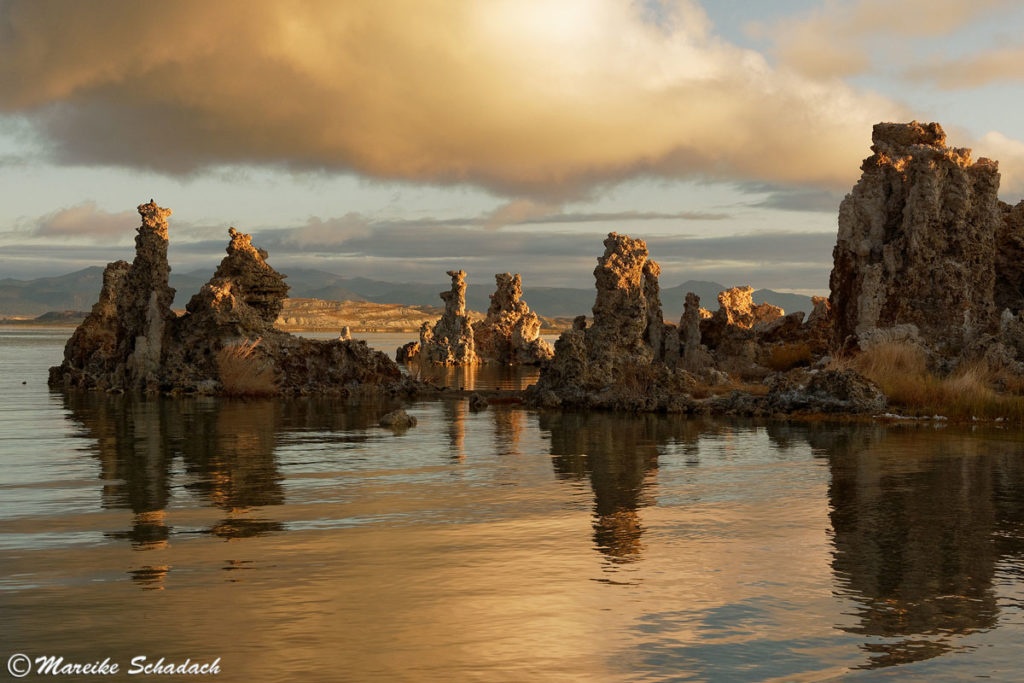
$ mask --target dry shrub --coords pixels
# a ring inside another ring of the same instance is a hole
[[[779,372],[787,371],[799,366],[809,365],[812,358],[812,350],[808,344],[801,342],[785,344],[774,347],[770,350],[766,365],[773,370]]]
[[[954,419],[986,419],[1003,418],[1015,420],[1024,420],[1024,398],[997,391],[994,387],[999,379],[1007,371],[993,372],[985,363],[963,364],[948,377],[939,377],[929,371],[924,351],[915,345],[898,342],[889,342],[871,348],[853,357],[835,361],[833,367],[853,368],[879,385],[891,405],[913,415],[941,415]]]
[[[278,393],[277,377],[272,365],[260,359],[256,353],[256,348],[262,339],[258,338],[254,341],[246,341],[223,347],[217,354],[217,365],[224,394],[232,396],[264,396]]]
[[[709,385],[698,381],[692,389],[690,393],[693,398],[698,399],[704,399],[710,396],[712,391]]]
[[[646,363],[631,362],[621,364],[616,379],[616,385],[624,396],[639,399],[647,398],[658,388],[660,376],[654,364]]]
[[[1000,368],[992,371],[992,377],[994,386],[1008,394],[1016,396],[1024,395],[1024,375],[1018,374],[1007,368]]]

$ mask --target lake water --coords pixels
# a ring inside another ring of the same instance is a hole
[[[1024,631],[1024,437],[1018,431],[908,425],[751,422],[659,416],[539,413],[510,406],[472,413],[464,400],[420,402],[408,408],[420,424],[401,434],[375,426],[388,405],[353,407],[325,399],[256,401],[150,398],[49,392],[45,369],[58,362],[68,330],[2,328],[0,337],[0,657],[55,655],[80,664],[109,658],[125,671],[135,656],[175,663],[219,661],[222,681],[441,680],[519,681],[636,680],[1018,679]]]

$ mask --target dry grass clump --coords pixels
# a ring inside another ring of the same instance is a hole
[[[245,341],[223,347],[218,353],[216,361],[224,394],[231,396],[264,396],[278,393],[277,377],[272,365],[259,359],[255,351],[262,338],[252,341]]]
[[[940,377],[929,371],[925,352],[915,345],[898,342],[890,342],[878,345],[853,357],[835,361],[833,365],[840,368],[853,368],[879,385],[887,397],[890,405],[910,415],[925,416],[938,415],[961,420],[1002,418],[1019,421],[1024,420],[1024,397],[995,389],[1010,386],[1006,370],[992,370],[984,363],[963,364],[948,377]],[[1012,386],[1024,386],[1024,379],[1013,376]]]
[[[808,344],[801,342],[785,344],[774,347],[770,350],[766,365],[771,369],[778,372],[787,371],[799,366],[809,365],[812,358],[812,350]]]
[[[660,376],[656,367],[650,363],[639,363],[635,362],[622,364],[616,377],[616,385],[624,396],[642,399],[649,397],[658,387]]]

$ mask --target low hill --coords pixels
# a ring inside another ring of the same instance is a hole
[[[311,269],[292,269],[287,278],[292,298],[375,303],[410,307],[437,307],[441,302],[439,293],[448,289],[449,283],[442,277],[435,283],[398,283],[359,278],[345,278],[328,272]],[[50,311],[69,310],[88,310],[98,297],[102,282],[102,267],[95,266],[61,276],[31,280],[0,279],[0,316],[36,316]],[[594,288],[538,287],[526,286],[522,298],[541,316],[570,318],[579,314],[590,315],[595,296]],[[717,309],[717,294],[726,288],[717,282],[688,281],[679,285],[662,289],[662,301],[666,319],[675,322],[681,315],[685,293],[692,291],[701,297],[702,306],[711,310]],[[182,309],[212,274],[203,270],[182,273],[172,272],[169,283],[177,290],[173,308]],[[808,296],[762,289],[753,293],[755,303],[769,303],[779,306],[788,312],[813,310]],[[493,290],[493,279],[489,277],[484,281],[470,281],[467,290],[467,308],[484,312],[489,306],[489,296]]]

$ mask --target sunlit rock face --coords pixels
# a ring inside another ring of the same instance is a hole
[[[994,299],[997,238],[1004,220],[998,201],[999,174],[996,163],[984,158],[972,163],[969,149],[946,147],[946,135],[937,123],[881,123],[874,126],[872,154],[862,163],[862,177],[840,206],[838,237],[830,283],[835,340],[846,347],[857,344],[859,335],[901,324],[917,326],[921,337],[941,351],[954,354],[981,335],[994,330],[998,314]]]
[[[603,363],[626,358],[640,362],[649,362],[657,353],[648,343],[648,328],[652,325],[651,315],[661,312],[657,280],[660,270],[657,264],[649,265],[648,250],[645,241],[612,232],[604,241],[605,250],[594,271],[597,293],[593,310],[593,326],[587,330],[588,346],[592,360]]]
[[[444,365],[470,365],[480,362],[475,350],[473,330],[465,309],[466,271],[446,271],[451,279],[451,289],[439,294],[446,306],[443,315],[431,329],[426,325],[421,327],[419,357],[422,361]]]
[[[289,288],[283,276],[266,263],[267,252],[252,245],[251,236],[229,227],[230,242],[226,250],[227,254],[218,267],[213,277],[190,302],[187,308],[190,312],[220,308],[217,302],[224,302],[229,298],[237,302],[234,315],[227,311],[223,311],[224,319],[235,323],[240,334],[264,330],[274,323],[283,307]]]
[[[755,305],[752,299],[753,288],[749,286],[728,289],[718,294],[719,309],[709,317],[700,321],[701,339],[713,352],[719,363],[738,371],[754,363],[757,356],[757,349],[755,328],[779,319],[784,315],[784,311],[779,307],[768,304]]]
[[[495,275],[496,289],[490,297],[491,303],[484,320],[474,324],[473,329],[476,353],[482,360],[506,364],[537,364],[552,357],[553,351],[551,345],[540,339],[541,322],[539,318],[521,298],[523,292],[520,274],[501,273]]]
[[[118,316],[123,332],[118,354],[126,357],[126,384],[139,388],[155,388],[159,381],[159,372],[166,341],[165,336],[175,317],[171,307],[175,292],[169,285],[170,269],[167,258],[168,236],[167,217],[173,212],[169,209],[159,207],[152,201],[137,208],[142,220],[136,236],[136,256],[123,281],[123,287],[117,300]]]
[[[253,247],[250,236],[230,228],[227,253],[211,280],[189,301],[186,314],[179,318],[169,308],[175,292],[167,285],[170,269],[167,261],[168,217],[171,212],[151,202],[139,207],[142,222],[136,242],[136,258],[131,265],[119,261],[106,267],[100,299],[66,346],[64,364],[50,369],[50,385],[119,390],[219,392],[225,385],[217,355],[227,346],[256,342],[250,363],[266,369],[274,379],[269,393],[316,393],[349,394],[362,385],[400,390],[401,376],[397,366],[383,354],[372,350],[363,342],[348,340],[318,341],[296,338],[273,327],[288,291],[283,276],[266,263],[267,252]]]

